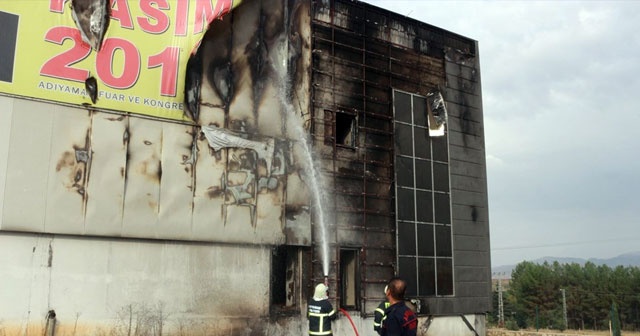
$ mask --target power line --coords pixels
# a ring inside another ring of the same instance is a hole
[[[640,241],[640,236],[635,238],[623,238],[607,239],[584,241],[577,241],[554,243],[549,244],[529,245],[511,246],[492,248],[491,251],[506,250],[510,250],[527,249],[547,247],[555,247],[573,245],[579,245],[595,243],[611,242],[632,241]]]

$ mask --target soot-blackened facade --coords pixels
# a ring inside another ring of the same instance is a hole
[[[344,1],[316,1],[312,7],[312,54],[311,117],[316,148],[321,148],[323,167],[329,177],[335,217],[335,252],[348,247],[357,247],[359,294],[362,312],[371,312],[381,298],[383,282],[396,273],[409,282],[408,296],[417,299],[421,314],[436,315],[480,314],[490,309],[490,267],[485,154],[479,64],[476,41],[360,2]],[[443,125],[443,113],[433,108],[440,92],[444,98],[446,120]],[[338,278],[345,277],[337,267]]]

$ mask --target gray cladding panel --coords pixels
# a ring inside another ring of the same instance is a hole
[[[455,102],[451,101],[446,102],[447,111],[448,115],[465,119],[481,123],[483,122],[483,113],[482,109],[459,104]]]
[[[483,179],[472,177],[460,175],[451,175],[451,186],[452,190],[462,190],[481,193],[485,190],[486,186],[485,180]]]
[[[457,235],[462,235],[482,237],[489,237],[489,224],[485,221],[477,221],[477,222],[465,220],[456,220],[453,226],[453,231],[454,237]]]
[[[485,283],[490,282],[490,274],[488,266],[480,267],[465,267],[461,266],[455,268],[455,276],[456,280],[460,283],[479,282],[484,281]]]
[[[480,96],[471,94],[456,90],[452,89],[448,89],[443,92],[443,96],[447,102],[449,101],[463,105],[481,109],[482,107],[482,100]]]
[[[482,237],[466,235],[467,236],[459,235],[454,235],[454,245],[456,250],[461,251],[477,251],[484,252],[489,251],[490,247],[489,240],[489,236]]]
[[[445,69],[447,76],[454,76],[458,77],[474,82],[479,82],[479,73],[474,64],[474,66],[465,65],[448,61],[445,61]]]
[[[466,312],[473,312],[483,314],[487,312],[492,310],[491,300],[491,296],[487,296],[482,298],[477,297],[463,298],[456,302],[456,308]],[[484,291],[489,292],[489,288]]]
[[[465,162],[469,162],[484,165],[486,164],[486,160],[484,151],[477,150],[453,145],[449,145],[450,156],[451,160],[459,160]]]
[[[485,297],[467,297],[445,298],[431,298],[427,299],[423,310],[429,314],[448,315],[457,315],[461,312],[470,313],[479,313],[483,314],[486,312],[491,310],[491,299],[490,295]],[[489,293],[489,288],[485,292]]]
[[[482,123],[477,122],[470,120],[452,116],[448,116],[450,130],[459,132],[479,137],[482,137],[484,133],[484,128]]]
[[[456,262],[456,266],[485,266],[490,265],[490,252],[466,251],[461,251],[455,250],[454,246],[454,259]]]
[[[480,179],[485,179],[486,174],[486,170],[484,165],[476,163],[464,162],[456,160],[450,160],[450,173],[453,175],[465,176]]]
[[[484,298],[488,297],[488,285],[487,287],[488,281],[483,282],[480,281],[476,282],[458,282],[456,288],[456,292],[457,296],[469,298]]]
[[[453,204],[452,206],[453,220],[466,220],[486,222],[488,217],[488,212],[486,208],[477,206],[463,205]]]
[[[458,76],[451,74],[447,74],[446,79],[447,87],[452,89],[471,94],[477,94],[479,91],[479,83],[476,81],[470,80],[463,77]]]
[[[452,145],[464,147],[477,150],[483,150],[485,145],[484,138],[480,136],[474,134],[464,133],[460,130],[455,130],[453,126],[449,130],[449,144]]]

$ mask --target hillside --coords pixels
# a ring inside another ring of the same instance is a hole
[[[606,265],[610,267],[623,266],[631,266],[640,267],[640,251],[626,253],[609,259],[593,258],[585,259],[581,258],[555,257],[549,256],[532,260],[527,260],[527,261],[540,264],[546,262],[550,263],[557,262],[561,264],[576,263],[583,265],[587,262],[591,262],[597,265]],[[492,273],[494,278],[500,277],[503,278],[510,278],[512,272],[516,265],[505,265],[492,267]]]

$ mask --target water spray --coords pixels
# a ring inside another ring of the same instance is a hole
[[[313,156],[312,140],[303,127],[301,120],[297,120],[289,124],[293,125],[292,130],[297,137],[303,150],[306,176],[308,179],[308,186],[313,195],[312,200],[317,220],[317,238],[321,249],[320,253],[322,260],[323,274],[325,278],[325,284],[328,284],[328,277],[330,262],[329,257],[329,239],[327,229],[327,224],[324,217],[325,194],[323,187],[325,182],[319,168],[314,163],[319,162]],[[284,69],[278,72],[280,75],[279,81],[281,94],[278,95],[287,115],[291,117],[300,118],[300,115],[293,105],[290,100],[292,93],[291,84],[286,76],[288,72],[286,69],[287,64],[283,63]]]

